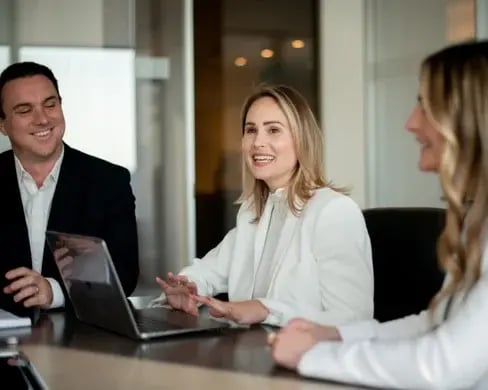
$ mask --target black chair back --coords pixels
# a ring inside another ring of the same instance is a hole
[[[437,240],[444,226],[445,210],[437,208],[375,208],[363,210],[363,212],[371,241],[375,282],[374,315],[377,320],[382,322],[417,313],[427,308],[432,297],[441,287],[444,275],[438,266],[436,251]]]

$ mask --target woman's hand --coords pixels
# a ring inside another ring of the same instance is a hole
[[[332,327],[319,325],[307,320],[301,319],[295,319],[277,333],[273,333],[269,335],[268,342],[272,349],[272,356],[276,363],[290,369],[296,369],[300,361],[305,353],[318,343],[325,340],[332,341],[340,341],[341,337],[336,327]]]
[[[337,328],[332,326],[324,326],[301,318],[297,318],[291,320],[286,326],[285,328],[298,330],[305,331],[311,334],[316,340],[321,341],[343,341]]]
[[[167,302],[173,309],[180,310],[198,317],[198,308],[196,303],[192,296],[197,294],[197,287],[195,283],[191,282],[183,275],[175,275],[171,273],[168,273],[168,280],[166,281],[156,276],[156,281],[159,285],[166,296]]]
[[[193,299],[197,302],[207,305],[209,308],[209,314],[215,317],[228,319],[242,325],[247,324],[259,323],[266,319],[269,313],[268,309],[258,300],[251,300],[235,302],[226,302],[210,297],[203,297],[194,295]]]
[[[271,334],[267,342],[271,344],[272,352],[272,356],[275,362],[280,365],[290,369],[296,369],[300,361],[304,354],[319,342],[311,333],[302,330],[289,328],[284,328],[276,334]]]

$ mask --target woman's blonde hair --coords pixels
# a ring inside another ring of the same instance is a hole
[[[450,276],[450,281],[434,298],[431,303],[431,308],[435,307],[442,299],[463,288],[468,289],[479,279],[481,271],[482,245],[488,213],[488,41],[461,44],[449,47],[431,55],[425,59],[421,67],[421,95],[427,117],[444,137],[445,141],[439,171],[441,183],[447,203],[446,222],[438,243],[438,257],[440,265]]]
[[[315,190],[322,187],[328,186],[333,187],[325,180],[323,157],[323,148],[322,133],[310,108],[303,96],[293,88],[281,85],[276,86],[266,85],[260,85],[244,102],[241,113],[241,130],[244,135],[246,119],[249,110],[254,103],[262,98],[268,97],[273,99],[281,109],[287,120],[294,144],[298,161],[287,188],[287,198],[289,207],[295,215],[299,215],[308,200],[312,197]],[[246,163],[245,156],[242,156],[243,190],[238,202],[249,202],[250,207],[254,208],[255,214],[255,221],[259,220],[263,212],[266,201],[269,194],[269,188],[263,180],[257,179],[253,176]]]

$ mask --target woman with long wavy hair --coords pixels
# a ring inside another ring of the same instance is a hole
[[[284,325],[293,317],[300,316],[322,323],[341,324],[355,320],[373,318],[373,274],[370,241],[361,211],[353,201],[327,182],[324,176],[322,134],[306,101],[296,90],[285,86],[260,86],[243,104],[241,124],[241,147],[243,162],[243,189],[236,225],[216,248],[181,271],[179,275],[169,274],[166,280],[156,278],[163,291],[162,300],[173,308],[198,315],[197,303],[210,306],[210,314],[244,324],[263,322],[275,325]],[[216,294],[228,292],[230,302],[224,302],[214,298]]]
[[[417,315],[379,324],[373,320],[336,327],[320,326],[305,320],[292,320],[286,328],[270,338],[273,356],[276,362],[289,368],[296,369],[305,376],[385,388],[434,389],[488,388],[488,339],[486,329],[488,322],[488,171],[488,41],[454,45],[428,56],[422,63],[420,74],[420,89],[418,103],[407,122],[406,128],[414,134],[421,146],[419,169],[438,172],[447,203],[445,228],[438,242],[438,259],[447,276],[442,289],[433,299],[429,309]]]

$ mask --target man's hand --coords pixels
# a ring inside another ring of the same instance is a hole
[[[194,295],[193,298],[196,301],[206,305],[209,307],[209,314],[215,317],[228,319],[242,325],[252,324],[261,322],[265,320],[269,313],[268,309],[258,300],[250,300],[234,302],[226,302],[210,297],[203,297]]]
[[[25,267],[20,267],[15,269],[8,271],[5,276],[7,280],[12,281],[3,291],[6,294],[14,294],[13,298],[15,302],[23,302],[24,307],[31,307],[35,306],[46,307],[52,304],[53,298],[53,293],[49,281],[36,271]]]

